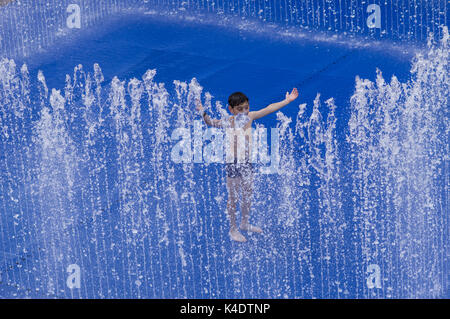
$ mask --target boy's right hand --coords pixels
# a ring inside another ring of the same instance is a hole
[[[196,110],[200,113],[198,114],[202,114],[203,112],[203,107],[200,100],[198,98],[196,101]]]

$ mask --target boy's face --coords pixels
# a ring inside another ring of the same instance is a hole
[[[249,104],[248,102],[244,102],[244,103],[238,105],[233,108],[234,107],[229,106],[229,111],[235,115],[236,115],[240,113],[247,115],[248,115],[249,111]]]

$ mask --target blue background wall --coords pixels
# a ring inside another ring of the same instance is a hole
[[[400,0],[374,1],[354,0],[307,0],[303,1],[279,0],[233,0],[187,1],[175,0],[171,1],[155,0],[142,1],[134,0],[89,1],[71,0],[34,1],[23,0],[12,2],[0,9],[0,55],[11,57],[15,55],[25,55],[41,47],[47,47],[67,35],[66,19],[69,14],[65,12],[70,4],[79,4],[82,14],[82,27],[88,27],[101,22],[103,18],[121,12],[135,12],[139,10],[155,10],[162,15],[195,16],[200,22],[201,18],[215,22],[233,17],[237,17],[250,21],[259,21],[265,23],[275,23],[279,28],[294,27],[289,29],[292,33],[298,30],[317,30],[354,36],[362,36],[371,39],[388,39],[419,43],[424,43],[431,31],[439,39],[442,35],[441,25],[448,25],[448,2],[444,0],[416,0],[410,1]],[[366,12],[370,4],[380,5],[380,28],[369,28],[367,20],[371,13]]]

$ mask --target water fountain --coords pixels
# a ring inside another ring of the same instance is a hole
[[[226,187],[221,164],[195,162],[195,144],[188,162],[173,162],[173,130],[182,128],[189,132],[204,130],[195,111],[195,100],[201,98],[208,111],[217,118],[224,117],[225,109],[195,78],[187,82],[160,83],[156,81],[157,68],[148,70],[139,78],[106,80],[99,64],[89,67],[77,64],[61,90],[47,88],[45,73],[30,74],[26,64],[19,66],[11,59],[3,58],[0,65],[0,297],[121,298],[438,298],[448,295],[448,239],[447,194],[449,65],[447,28],[441,28],[439,44],[429,39],[428,47],[413,60],[410,79],[404,84],[394,76],[388,82],[378,69],[375,82],[357,77],[350,103],[350,119],[345,130],[346,141],[338,138],[336,124],[340,107],[333,99],[322,100],[319,94],[312,103],[299,105],[295,120],[279,111],[274,131],[268,130],[258,138],[269,154],[275,150],[271,139],[277,134],[279,169],[277,174],[267,174],[259,162],[255,182],[253,213],[255,224],[264,225],[264,235],[251,235],[245,245],[229,241],[226,212]],[[255,14],[269,20],[276,20],[281,11],[275,14],[259,1],[249,1],[252,11],[240,10],[242,16]],[[124,7],[119,0],[116,5],[98,11],[104,15]],[[323,13],[317,24],[328,28],[330,16]],[[210,1],[208,11],[220,10],[219,1]],[[16,45],[1,53],[17,53],[20,46]],[[313,18],[306,15],[297,19],[312,24]],[[54,39],[44,36],[39,42],[50,44]],[[328,0],[326,10],[337,14]],[[64,8],[65,2],[52,8]],[[306,1],[312,8],[316,1]],[[26,53],[34,44],[21,51]]]

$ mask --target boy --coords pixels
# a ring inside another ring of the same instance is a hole
[[[229,143],[227,150],[226,177],[226,184],[228,193],[227,208],[227,212],[230,219],[230,238],[238,242],[246,242],[246,238],[240,233],[236,223],[236,207],[239,196],[239,190],[241,190],[242,199],[240,204],[242,217],[240,228],[242,230],[251,232],[262,233],[262,229],[249,223],[251,204],[251,198],[253,190],[253,169],[251,161],[251,127],[253,120],[261,118],[269,114],[277,111],[294,100],[298,97],[298,92],[295,87],[290,94],[288,91],[284,100],[280,102],[271,104],[261,110],[249,112],[249,99],[242,92],[236,92],[230,95],[228,99],[228,108],[232,115],[228,119],[224,120],[212,119],[206,114],[200,101],[197,101],[197,110],[202,116],[205,123],[209,126],[232,129],[233,131],[233,142],[228,139]],[[245,140],[245,145],[241,145],[243,140]],[[242,158],[243,153],[245,158]]]

